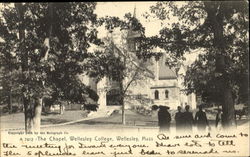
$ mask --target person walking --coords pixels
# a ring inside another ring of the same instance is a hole
[[[194,122],[193,115],[190,111],[189,113],[190,106],[188,104],[187,106],[186,104],[185,109],[187,111],[183,112],[182,121],[183,119],[183,129],[186,133],[187,132],[191,133],[192,131],[192,127]]]
[[[175,115],[176,128],[176,132],[181,132],[183,128],[183,117],[182,119],[183,113],[181,111],[182,107],[181,109],[181,106],[178,106],[177,109],[178,110]]]
[[[159,106],[158,117],[158,123],[160,128],[160,132],[168,132],[170,129],[171,116],[169,112],[168,111],[169,107],[167,106]]]
[[[206,131],[206,127],[209,127],[209,125],[206,114],[203,110],[202,112],[202,105],[199,105],[199,111],[196,112],[195,117],[195,122],[197,125],[198,131],[202,132]]]

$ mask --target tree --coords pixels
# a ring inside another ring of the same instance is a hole
[[[223,124],[227,127],[235,126],[233,87],[232,79],[230,79],[234,70],[239,69],[240,75],[244,77],[245,83],[246,81],[245,77],[248,75],[247,66],[247,60],[242,57],[244,56],[248,56],[248,32],[248,20],[249,16],[248,7],[248,2],[244,1],[206,1],[202,2],[160,2],[151,7],[151,12],[155,14],[160,20],[164,20],[176,17],[178,20],[172,23],[171,27],[165,27],[160,31],[160,35],[157,37],[153,37],[159,41],[155,44],[165,49],[167,52],[175,54],[177,57],[181,56],[185,53],[197,49],[201,49],[207,53],[214,58],[203,57],[204,62],[214,61],[213,68],[210,72],[205,72],[212,76],[214,71],[217,76],[214,76],[216,81],[213,84],[217,90],[221,92],[222,99],[221,100],[225,124]],[[196,91],[205,91],[209,82],[205,80],[200,80],[201,85],[203,81],[206,86],[201,87]],[[199,75],[200,70],[196,70],[194,75]],[[189,81],[195,81],[191,76]],[[241,62],[242,63],[238,66],[237,62]],[[207,63],[205,69],[209,68]],[[153,38],[146,39],[151,41]]]
[[[95,44],[99,44],[99,40],[97,38],[97,31],[95,27],[98,23],[96,19],[96,15],[93,13],[96,3],[59,3],[55,4],[51,3],[15,3],[14,6],[11,4],[5,4],[1,12],[2,14],[2,18],[0,22],[1,38],[3,39],[3,43],[1,46],[1,57],[6,57],[5,52],[11,52],[17,61],[15,65],[21,69],[13,76],[21,79],[14,81],[17,83],[17,87],[21,90],[25,112],[25,127],[26,131],[30,131],[39,130],[40,126],[40,121],[42,101],[45,97],[49,97],[56,94],[67,99],[68,88],[72,88],[79,93],[88,92],[86,86],[81,83],[77,77],[77,75],[83,72],[84,68],[82,63],[88,56],[88,49],[91,43]],[[75,87],[79,84],[78,88]]]
[[[223,99],[223,93],[219,90],[222,88],[220,83],[218,79],[218,73],[216,72],[215,65],[215,58],[214,53],[204,53],[206,54],[201,54],[195,62],[188,67],[185,78],[185,82],[184,82],[187,88],[186,92],[189,94],[189,93],[193,93],[193,92],[200,96],[201,96],[203,102],[212,103],[218,104],[219,105],[222,103]],[[240,66],[239,62],[230,57],[230,60],[231,70],[229,74],[230,76],[230,81],[232,88],[233,97],[235,104],[244,103],[242,104],[247,104],[247,98],[246,94],[247,92],[246,90],[248,85],[242,86],[246,83],[244,73],[238,70],[244,70],[238,67]],[[243,56],[247,54],[242,53]],[[246,64],[244,68],[247,68]]]
[[[91,77],[96,77],[98,82],[101,78],[107,77],[111,81],[115,82],[118,84],[120,92],[119,95],[120,100],[119,102],[122,107],[122,124],[125,124],[125,105],[124,100],[126,97],[130,86],[136,84],[140,80],[147,78],[151,75],[149,70],[146,69],[150,64],[144,60],[138,58],[136,50],[132,50],[129,48],[128,33],[130,31],[136,32],[139,38],[135,38],[132,44],[136,44],[134,42],[139,42],[140,37],[144,35],[144,29],[137,19],[130,14],[126,14],[124,22],[118,18],[114,17],[107,17],[103,19],[100,19],[106,27],[110,32],[110,36],[103,39],[103,44],[93,55],[89,60],[86,65],[89,69],[88,75]],[[119,38],[114,39],[114,33],[119,34]],[[119,42],[113,42],[117,40]],[[120,28],[120,30],[117,29]]]
[[[12,102],[13,104],[12,97],[17,95],[15,95],[16,92],[14,86],[15,88],[14,79],[16,79],[12,77],[12,73],[15,73],[17,68],[16,65],[13,64],[15,57],[11,56],[14,54],[11,54],[11,47],[9,51],[3,51],[4,54],[1,54],[0,61],[1,68],[0,73],[1,79],[0,77],[1,82],[0,84],[2,88],[0,97],[1,101],[0,103],[3,104],[8,104],[8,110],[11,115],[12,111]]]
[[[102,50],[96,51],[87,63],[90,69],[88,73],[90,77],[94,77],[97,78],[97,81],[103,78],[103,77],[107,77],[111,82],[116,82],[118,85],[120,93],[119,92],[120,103],[122,107],[122,124],[125,124],[125,105],[124,101],[129,91],[129,87],[136,84],[139,81],[148,77],[149,77],[150,73],[147,69],[148,64],[143,60],[139,60],[134,52],[128,51],[126,42],[119,45],[117,45],[113,42],[112,38],[107,38],[103,45]]]

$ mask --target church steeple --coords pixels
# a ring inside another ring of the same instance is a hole
[[[136,18],[136,5],[135,3],[134,10],[133,17]]]
[[[128,49],[130,51],[136,51],[138,47],[138,44],[136,40],[140,37],[141,37],[141,35],[140,31],[134,30],[131,28],[133,27],[132,24],[134,23],[131,23],[131,24],[130,28],[131,27],[128,31],[127,37]],[[136,6],[135,4],[133,14],[133,18],[136,18]]]

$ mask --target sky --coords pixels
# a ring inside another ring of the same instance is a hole
[[[126,13],[130,13],[133,14],[134,12],[135,7],[136,9],[136,17],[142,24],[145,28],[145,34],[146,36],[150,36],[157,35],[159,31],[162,27],[161,25],[161,21],[156,19],[150,19],[150,21],[146,19],[142,16],[147,12],[150,12],[150,6],[156,4],[156,1],[151,1],[145,2],[147,1],[143,2],[97,2],[97,4],[95,12],[96,13],[98,17],[112,16],[116,16],[120,18],[123,18]],[[193,53],[189,54],[185,54],[186,59],[188,59],[184,62],[189,65],[197,58],[198,54],[199,53]],[[103,37],[107,34],[104,28],[100,28],[99,31],[99,37]],[[173,18],[167,22],[171,23],[173,22],[177,19]]]
[[[155,20],[151,22],[148,22],[143,16],[144,13],[149,12],[149,10],[150,6],[154,5],[156,2],[151,1],[149,2],[97,2],[97,6],[95,12],[96,13],[98,17],[112,16],[116,16],[120,18],[123,18],[126,13],[130,13],[133,15],[135,7],[136,9],[136,18],[142,23],[146,30],[145,29],[146,36],[149,36],[156,35],[160,29],[160,22],[159,20]]]

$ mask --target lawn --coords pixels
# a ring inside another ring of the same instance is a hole
[[[41,119],[41,123],[42,125],[55,124],[63,123],[81,119],[85,118],[87,116],[87,112],[86,111],[78,110],[68,110],[63,113],[65,114],[60,114],[55,112],[47,114],[42,114]],[[5,114],[0,117],[1,129],[8,128],[24,128],[24,113],[20,112],[22,113]]]
[[[151,116],[145,116],[141,114],[139,114],[135,112],[130,110],[126,110],[125,113],[126,125],[135,126],[143,126],[147,125],[152,126],[157,126],[158,122],[157,118],[155,115]],[[87,120],[79,123],[91,125],[100,124],[110,125],[117,124],[121,124],[122,122],[122,116],[120,112],[113,114],[109,117],[96,118],[91,120]]]
[[[47,114],[42,114],[41,120],[41,124],[44,125],[57,124],[75,121],[77,120],[81,120],[81,121],[70,124],[70,128],[73,127],[81,128],[88,127],[92,127],[103,126],[112,128],[121,126],[122,122],[122,117],[121,112],[115,112],[108,117],[109,116],[106,117],[102,115],[97,113],[98,117],[99,118],[89,117],[93,119],[85,120],[83,119],[87,117],[87,113],[86,111],[78,110],[67,110],[62,114],[60,114],[55,112]],[[127,127],[131,127],[133,126],[138,127],[142,126],[143,127],[156,127],[158,126],[158,122],[157,111],[155,111],[151,114],[147,116],[132,110],[126,110],[125,112],[126,124]],[[1,123],[1,129],[8,128],[24,128],[24,114],[22,113],[12,113],[14,114],[10,114],[4,115],[0,117]],[[210,125],[213,126],[215,125],[215,117],[216,113],[212,112],[208,112],[207,115]],[[177,111],[170,110],[171,116],[172,118],[171,122],[171,126],[175,126],[174,116],[176,112]],[[248,119],[244,119],[240,120],[237,120],[238,125],[244,124],[247,120]],[[193,110],[193,114],[194,116],[197,110]],[[65,125],[65,127],[69,127],[69,125]]]

